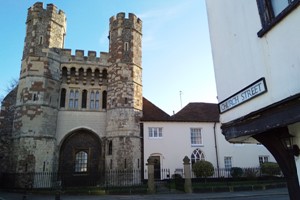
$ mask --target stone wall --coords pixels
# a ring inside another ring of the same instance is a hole
[[[12,148],[12,136],[13,122],[17,92],[17,87],[16,87],[4,98],[2,102],[2,106],[0,112],[0,175],[2,171],[3,172],[7,172],[11,170],[11,153],[13,149]]]

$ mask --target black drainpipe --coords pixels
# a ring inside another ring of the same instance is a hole
[[[218,149],[217,145],[216,130],[216,123],[218,122],[214,122],[214,128],[213,126],[214,132],[214,137],[215,149],[216,157],[217,167],[218,179],[220,177],[219,170],[219,162]]]

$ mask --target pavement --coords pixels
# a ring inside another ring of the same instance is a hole
[[[13,193],[2,191],[0,191],[0,200],[51,200],[111,200],[170,200],[168,199],[177,200],[183,200],[220,199],[252,199],[274,199],[280,197],[280,199],[289,199],[288,192],[286,188],[281,188],[277,189],[273,189],[256,191],[230,192],[210,193],[195,193],[187,194],[183,193],[177,194],[157,194],[149,195],[151,194],[143,195],[72,195],[62,194],[59,198],[55,198],[55,195],[43,194],[28,194],[24,197],[22,193]]]

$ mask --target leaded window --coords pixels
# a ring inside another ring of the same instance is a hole
[[[98,110],[100,106],[98,105],[100,105],[99,102],[100,98],[100,94],[97,90],[96,92],[92,91],[90,95],[90,109],[93,109]]]
[[[87,172],[88,168],[87,165],[88,167],[88,153],[87,153],[84,151],[78,151],[80,152],[76,153],[75,158],[75,172]]]
[[[78,106],[79,92],[76,90],[77,91],[71,90],[69,94],[69,108],[74,109],[74,108],[78,108]]]
[[[203,152],[199,149],[195,149],[192,153],[191,156],[191,160],[192,164],[193,164],[198,161],[203,160],[205,160],[205,157]]]

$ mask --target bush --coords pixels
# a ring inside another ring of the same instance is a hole
[[[262,174],[270,176],[273,176],[280,175],[281,171],[279,165],[277,163],[271,162],[264,162],[266,163],[262,163],[261,166],[261,170]]]
[[[202,160],[197,162],[192,165],[192,170],[196,176],[197,177],[206,178],[213,175],[214,173],[214,168],[212,164],[213,163],[211,163],[207,161]]]
[[[172,179],[182,179],[182,176],[179,174],[173,174],[172,177]]]
[[[260,173],[259,172],[258,168],[246,168],[244,171],[244,176],[248,178],[253,178],[258,177],[256,176]]]
[[[243,169],[239,167],[232,167],[230,171],[231,176],[234,178],[242,177],[244,172],[243,173]]]

